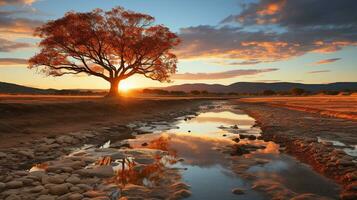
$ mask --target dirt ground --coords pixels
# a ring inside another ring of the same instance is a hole
[[[20,142],[38,137],[56,135],[75,131],[96,129],[96,127],[109,126],[112,124],[124,124],[137,120],[149,120],[156,117],[162,117],[171,113],[197,106],[206,100],[200,99],[161,99],[159,98],[145,99],[123,98],[119,100],[109,100],[96,96],[85,97],[53,96],[5,95],[0,95],[0,148],[17,146]]]
[[[244,102],[257,103],[265,103],[270,105],[308,112],[321,114],[322,115],[341,118],[348,119],[357,120],[357,96],[310,96],[306,97],[275,97],[253,98],[245,98],[240,100]]]
[[[355,121],[357,105],[357,97],[302,97],[277,97],[275,98],[244,98],[246,99],[235,100],[237,107],[244,110],[258,121],[263,130],[270,133],[303,136],[307,138],[318,137],[331,140],[335,140],[352,145],[357,145],[357,121]],[[347,113],[355,118],[354,119],[347,119],[341,116]],[[340,114],[332,115],[328,115],[323,111],[327,111]],[[315,110],[321,110],[318,112]]]

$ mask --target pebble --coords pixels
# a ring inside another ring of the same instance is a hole
[[[81,179],[75,176],[70,176],[72,177],[67,178],[65,181],[69,183],[75,184],[79,184],[81,181]]]
[[[49,187],[49,193],[52,194],[57,195],[61,195],[65,194],[69,192],[69,188],[67,184],[60,184],[58,185],[54,185]]]
[[[57,198],[55,196],[49,195],[42,195],[38,197],[37,200],[54,200]]]
[[[38,193],[45,189],[43,186],[39,185],[40,186],[33,187],[29,189],[29,192],[34,193]]]
[[[78,193],[75,193],[68,196],[68,198],[70,200],[79,200],[83,199],[84,196],[83,195]]]
[[[21,198],[17,195],[13,194],[9,196],[4,200],[21,200]]]
[[[238,188],[234,188],[233,190],[232,188],[232,193],[237,195],[241,195],[245,193],[243,189]]]
[[[13,189],[19,188],[23,186],[23,182],[21,181],[11,181],[6,183],[6,188]]]
[[[0,192],[4,190],[6,188],[6,184],[1,182],[0,183]]]

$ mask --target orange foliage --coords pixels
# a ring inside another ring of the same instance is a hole
[[[105,12],[100,9],[96,9],[90,12],[84,13],[68,12],[64,17],[47,23],[36,29],[35,35],[43,39],[39,45],[41,48],[41,52],[32,57],[29,61],[29,68],[34,68],[41,67],[41,71],[52,76],[60,76],[66,74],[74,74],[83,73],[100,77],[110,82],[112,86],[113,92],[117,92],[119,82],[135,74],[140,74],[151,79],[161,81],[169,81],[169,76],[176,72],[177,57],[170,50],[181,42],[177,35],[173,33],[166,27],[162,25],[153,25],[154,19],[152,16],[127,10],[121,7],[116,7],[109,11]]]

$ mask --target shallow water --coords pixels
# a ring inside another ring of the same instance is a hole
[[[273,142],[260,140],[261,129],[255,125],[255,120],[244,113],[223,102],[217,102],[212,105],[201,107],[200,112],[197,116],[192,115],[178,118],[172,122],[137,122],[129,125],[140,135],[133,139],[111,143],[111,141],[98,145],[84,145],[81,149],[76,149],[66,158],[89,159],[91,163],[83,168],[89,169],[104,165],[109,165],[116,171],[114,176],[100,181],[100,184],[114,184],[115,191],[125,189],[129,184],[142,185],[149,189],[154,196],[160,193],[164,195],[171,195],[169,191],[164,191],[179,182],[183,182],[190,185],[191,196],[186,199],[199,200],[203,199],[210,200],[223,199],[227,200],[240,199],[269,199],[276,197],[283,199],[289,199],[300,194],[310,193],[325,197],[338,198],[340,187],[330,180],[316,173],[308,166],[301,163],[292,157],[281,152],[279,145]],[[231,155],[234,144],[249,151],[242,155]],[[237,187],[245,193],[238,195],[231,192]],[[31,168],[32,172],[44,170],[41,165]],[[240,142],[232,140],[240,137]],[[167,185],[161,183],[168,181]],[[149,134],[139,134],[144,132]]]
[[[353,157],[356,162],[357,160],[357,145],[347,145],[339,141],[335,140],[323,139],[325,138],[318,137],[318,142],[328,142],[332,144],[332,146],[336,148],[337,149],[341,149],[347,154]]]
[[[232,189],[237,188],[243,189],[245,194],[239,196],[239,199],[269,199],[268,195],[261,191],[264,191],[273,184],[275,188],[284,188],[276,191],[282,191],[295,194],[310,193],[328,197],[337,198],[339,190],[338,186],[331,181],[314,172],[310,167],[299,162],[295,159],[279,151],[279,145],[272,142],[265,142],[261,140],[255,140],[241,139],[239,144],[249,144],[257,146],[263,146],[263,149],[259,149],[243,156],[247,160],[262,160],[262,162],[250,163],[246,170],[239,171],[238,176],[234,169],[240,168],[240,161],[236,162],[232,168],[232,157],[219,150],[236,143],[231,139],[243,135],[252,135],[259,136],[261,132],[259,128],[254,126],[255,122],[253,118],[250,117],[241,111],[234,109],[229,105],[218,103],[213,107],[205,107],[197,117],[189,118],[180,118],[173,124],[168,125],[160,124],[156,129],[154,124],[139,124],[140,129],[147,131],[150,130],[155,133],[150,134],[140,135],[135,139],[129,140],[130,145],[135,148],[148,148],[159,149],[168,151],[170,156],[177,158],[182,158],[180,162],[171,165],[171,167],[185,168],[181,171],[183,181],[191,186],[192,196],[187,199],[238,199],[237,195],[232,193]],[[264,188],[259,191],[250,188],[254,185],[259,185]],[[242,162],[242,166],[247,165],[246,163]]]

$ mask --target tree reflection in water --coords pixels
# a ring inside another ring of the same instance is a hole
[[[109,165],[113,164],[113,162],[118,164],[118,168],[115,170],[116,174],[115,176],[107,180],[107,184],[117,184],[120,188],[124,188],[128,184],[143,185],[150,186],[157,185],[160,181],[164,179],[163,173],[167,167],[176,163],[177,161],[177,151],[171,148],[170,147],[168,142],[170,138],[163,136],[150,141],[148,145],[144,148],[149,149],[161,150],[167,153],[165,155],[157,154],[152,155],[149,158],[146,154],[144,157],[138,157],[134,158],[129,156],[125,158],[118,160],[113,160],[109,157],[104,157],[97,161],[96,165]],[[148,164],[142,164],[134,160],[138,159],[150,159],[153,161]]]

